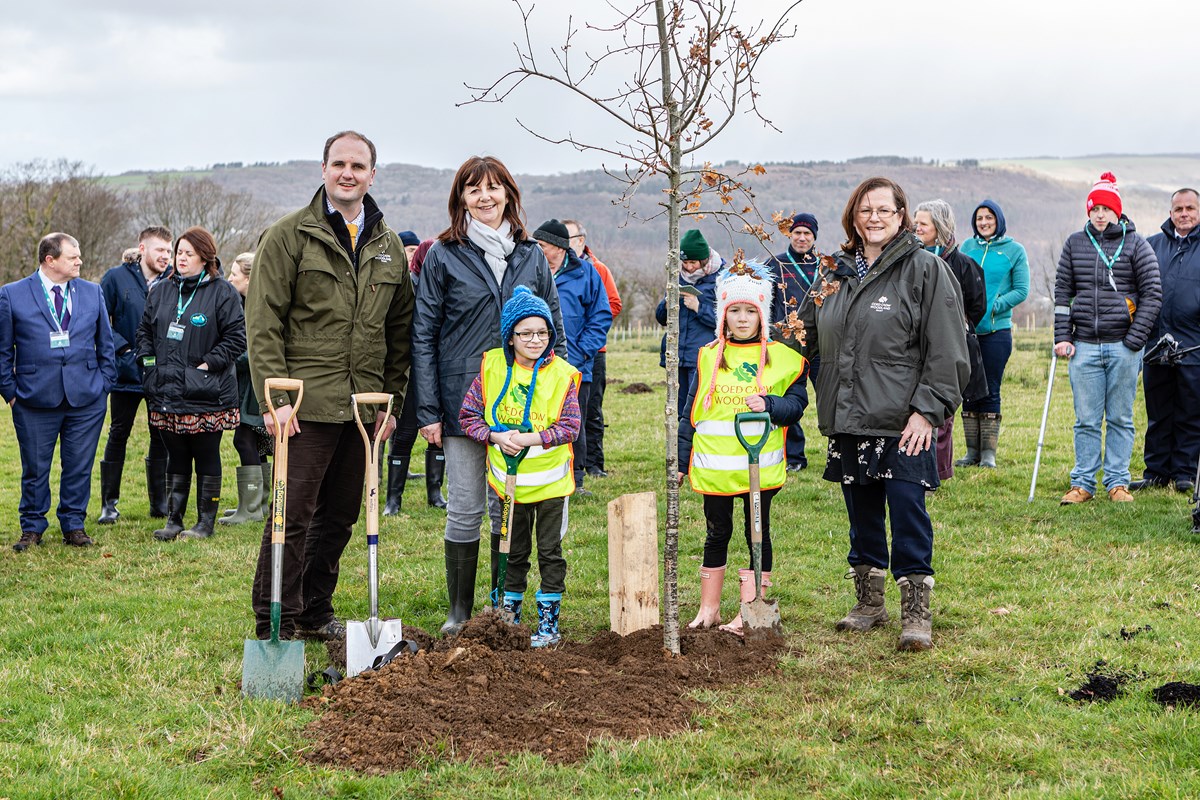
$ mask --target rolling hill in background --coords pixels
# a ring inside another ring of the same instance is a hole
[[[1066,159],[1030,158],[952,164],[876,156],[839,163],[766,163],[767,173],[751,180],[758,208],[768,219],[773,211],[791,214],[804,209],[820,219],[819,249],[835,251],[843,239],[839,217],[850,191],[864,178],[881,173],[901,183],[913,206],[925,199],[943,198],[956,209],[960,241],[971,234],[969,216],[980,200],[991,197],[1005,210],[1009,234],[1027,247],[1032,271],[1031,301],[1017,310],[1019,324],[1048,324],[1053,273],[1064,238],[1085,222],[1085,199],[1091,184],[1104,170],[1114,171],[1122,190],[1125,211],[1145,236],[1156,232],[1166,217],[1170,191],[1181,186],[1200,184],[1200,155],[1141,156],[1117,155]],[[531,230],[549,217],[582,219],[594,250],[614,271],[626,303],[625,322],[649,321],[661,293],[666,223],[658,208],[663,182],[644,184],[625,207],[615,202],[624,187],[599,170],[566,174],[517,176]],[[428,239],[447,227],[446,197],[454,171],[403,164],[380,164],[373,192],[394,229],[411,229]],[[186,174],[210,178],[231,190],[246,191],[281,214],[307,203],[320,183],[320,165],[314,160],[247,166],[232,164]],[[766,255],[749,236],[728,234],[711,218],[684,227],[700,227],[714,248],[726,256],[739,246],[751,255]],[[136,192],[151,173],[126,173],[107,180]],[[770,248],[780,252],[787,242],[777,235]],[[737,164],[724,164],[723,171],[738,172]]]

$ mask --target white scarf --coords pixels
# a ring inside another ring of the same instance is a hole
[[[468,217],[467,237],[484,252],[486,262],[493,272],[498,286],[502,286],[502,281],[507,265],[507,258],[515,248],[515,243],[512,238],[510,225],[505,219],[497,230],[477,221],[472,217]]]

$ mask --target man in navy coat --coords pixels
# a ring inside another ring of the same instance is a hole
[[[21,535],[13,549],[19,552],[41,543],[50,506],[49,477],[55,446],[61,440],[62,468],[57,514],[65,544],[82,548],[93,543],[84,530],[94,459],[106,411],[107,396],[116,379],[113,337],[100,285],[79,278],[82,261],[77,240],[64,233],[50,233],[38,245],[38,270],[31,276],[0,287],[0,396],[10,404],[22,462]]]

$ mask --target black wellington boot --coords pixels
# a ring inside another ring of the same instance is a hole
[[[450,606],[448,617],[440,631],[446,636],[457,635],[465,622],[471,618],[473,611],[479,541],[462,543],[445,540],[445,560],[448,595]]]
[[[120,487],[123,469],[123,462],[112,462],[100,461],[101,512],[97,521],[101,524],[115,524],[120,515],[117,506],[120,494]]]
[[[411,456],[388,457],[387,493],[385,506],[382,513],[384,517],[397,515],[401,512],[403,492],[406,484]]]
[[[197,503],[198,519],[196,524],[188,529],[181,531],[180,535],[185,538],[210,538],[214,531],[214,525],[219,506],[222,479],[220,475],[197,475]]]
[[[164,527],[153,532],[154,538],[160,541],[171,541],[178,537],[183,530],[182,519],[183,513],[186,509],[191,487],[191,474],[183,475],[165,475],[167,502],[166,523]]]
[[[429,505],[443,510],[447,508],[447,502],[443,497],[441,491],[445,473],[445,456],[442,448],[428,447],[425,454],[425,475],[427,494],[427,500]]]
[[[149,503],[149,517],[154,518],[165,518],[167,514],[167,488],[166,483],[167,459],[145,459],[147,488]]]

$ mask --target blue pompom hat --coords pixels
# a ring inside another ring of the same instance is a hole
[[[538,317],[546,322],[549,337],[545,351],[536,361],[532,369],[533,374],[527,395],[523,414],[522,427],[530,426],[530,410],[536,384],[538,371],[543,363],[552,356],[557,336],[554,323],[548,304],[528,287],[523,285],[519,285],[514,288],[512,295],[502,308],[500,330],[502,347],[508,367],[504,383],[496,398],[492,411],[494,419],[501,400],[509,388],[512,377],[512,365],[515,359],[514,349],[510,343],[516,324],[529,317]],[[492,428],[498,431],[508,430],[503,424],[498,424]]]

